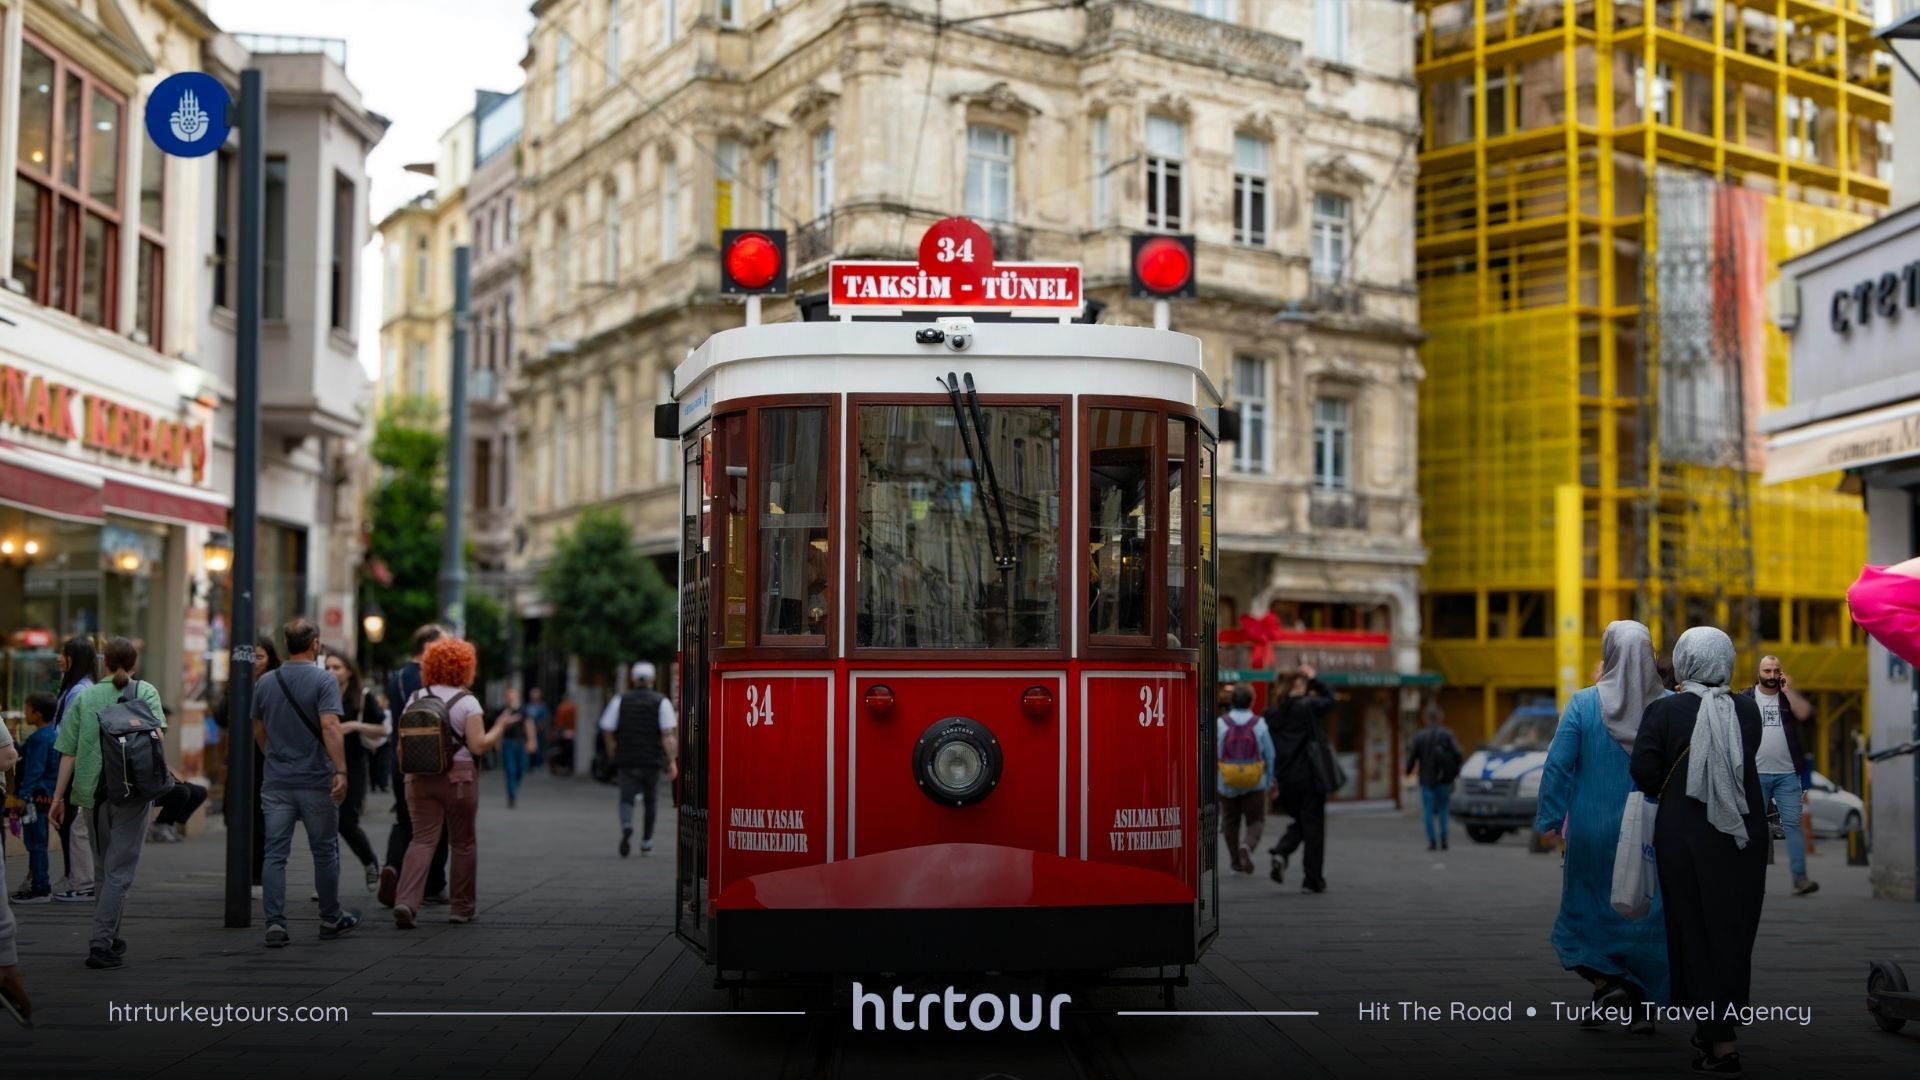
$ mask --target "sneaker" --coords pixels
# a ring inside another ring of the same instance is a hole
[[[10,900],[13,906],[43,904],[51,902],[53,895],[52,891],[48,886],[37,889],[25,887],[10,895]]]
[[[266,929],[264,941],[265,946],[269,948],[282,948],[288,946],[291,940],[289,932],[284,926],[276,925],[271,925]]]
[[[322,940],[334,940],[348,933],[358,926],[361,920],[358,911],[345,911],[333,923],[322,922],[319,935]]]
[[[377,890],[377,900],[384,907],[394,908],[399,876],[398,871],[392,867],[385,867],[379,871]]]
[[[449,895],[445,890],[425,896],[422,902],[424,906],[444,906],[450,903]]]
[[[1709,1053],[1698,1056],[1693,1062],[1692,1071],[1696,1074],[1735,1079],[1744,1076],[1737,1051],[1719,1058]]]
[[[108,950],[116,957],[124,957],[127,951],[127,944],[124,939],[115,938]]]
[[[1253,865],[1249,846],[1243,845],[1238,846],[1234,854],[1233,866],[1236,871],[1242,873],[1253,873]]]
[[[477,921],[478,917],[477,913],[464,915],[457,913],[451,913],[447,921],[451,924],[457,925],[468,924]]]
[[[1447,838],[1443,836],[1440,842],[1440,846],[1441,850],[1448,850],[1449,847]]]
[[[402,905],[393,907],[393,916],[397,929],[413,929],[415,925],[415,914],[412,909]]]
[[[1427,849],[1430,853],[1438,850],[1438,843],[1430,840]]]
[[[653,853],[654,845],[651,840],[644,840],[640,848],[642,856],[649,856]]]
[[[51,899],[58,902],[69,903],[83,903],[92,902],[95,897],[93,890],[78,890],[68,889],[52,895]]]
[[[619,853],[621,857],[628,857],[631,853],[631,844],[632,828],[623,828],[619,848]]]
[[[1319,881],[1317,882],[1308,882],[1303,884],[1302,889],[1303,893],[1317,894],[1326,892],[1328,887],[1326,881]]]
[[[123,966],[124,962],[121,957],[108,950],[95,947],[90,949],[84,965],[91,969],[114,969]]]
[[[1802,879],[1793,886],[1792,893],[1797,896],[1809,895],[1819,890],[1819,884],[1811,879]]]
[[[1289,863],[1289,859],[1287,855],[1276,852],[1270,852],[1271,862],[1270,877],[1276,883],[1284,883],[1284,873]]]
[[[317,889],[310,891],[310,902],[318,902],[320,898]]]
[[[1632,996],[1620,982],[1609,982],[1593,992],[1592,1003],[1596,1008],[1596,1015],[1591,1015],[1581,1021],[1579,1025],[1581,1029],[1598,1031],[1612,1024],[1611,1020],[1599,1014],[1599,1010],[1612,1007],[1633,1005]]]
[[[382,879],[382,871],[378,864],[370,863],[365,866],[365,875],[366,887],[369,892],[375,892],[380,886]]]
[[[255,884],[250,887],[250,895],[252,899],[258,900],[263,899],[263,886],[259,884]]]

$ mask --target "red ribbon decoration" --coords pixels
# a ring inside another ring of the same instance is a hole
[[[1276,614],[1270,611],[1261,616],[1241,615],[1238,620],[1239,628],[1219,631],[1218,640],[1226,644],[1251,644],[1249,665],[1252,669],[1263,671],[1271,668],[1273,664],[1273,646],[1282,639],[1283,629]]]

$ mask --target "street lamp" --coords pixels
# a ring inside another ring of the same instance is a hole
[[[217,576],[225,574],[232,566],[233,552],[231,539],[225,532],[217,532],[212,534],[203,547],[203,567],[209,575]]]
[[[368,641],[373,644],[378,644],[384,639],[385,621],[383,613],[377,604],[370,601],[362,618],[363,630]]]

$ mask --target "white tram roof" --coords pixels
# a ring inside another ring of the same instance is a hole
[[[972,341],[966,350],[915,342],[915,332],[938,325],[950,328],[956,320],[933,322],[788,322],[736,328],[717,333],[692,352],[674,373],[674,399],[681,404],[680,428],[684,432],[705,418],[719,402],[767,394],[936,393],[935,379],[951,372],[971,372],[980,394],[1113,395],[1159,399],[1188,405],[1205,414],[1221,406],[1222,397],[1203,371],[1200,339],[1182,333],[1138,327],[1085,324],[993,322],[968,325]]]

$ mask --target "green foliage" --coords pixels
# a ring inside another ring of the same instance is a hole
[[[465,596],[466,639],[474,645],[478,655],[478,665],[482,681],[510,678],[512,661],[512,626],[506,607],[492,595],[470,591]]]
[[[391,668],[405,662],[412,630],[437,618],[437,589],[444,524],[444,436],[432,427],[432,407],[423,401],[401,400],[388,407],[378,419],[369,454],[381,470],[367,508],[370,527],[369,557],[384,564],[392,576],[391,586],[369,581],[369,594],[385,615],[387,630],[383,642],[369,646],[377,668]]]
[[[676,597],[652,561],[637,550],[624,517],[616,510],[601,508],[584,512],[571,530],[562,536],[541,580],[543,595],[552,608],[547,628],[561,649],[578,658],[589,671],[605,676],[624,663],[645,659],[665,664],[676,645]]]

